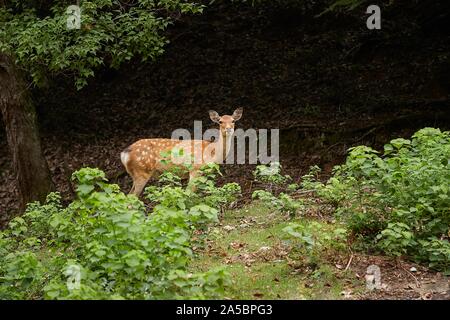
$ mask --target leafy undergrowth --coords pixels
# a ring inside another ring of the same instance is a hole
[[[257,166],[254,175],[253,201],[242,208],[235,206],[242,190],[236,182],[217,187],[215,181],[220,172],[217,164],[205,164],[200,175],[184,187],[177,170],[163,173],[157,185],[148,186],[145,193],[149,206],[134,196],[122,193],[117,185],[108,183],[103,172],[97,169],[85,168],[73,173],[77,186],[77,198],[66,207],[62,206],[59,194],[51,193],[45,204],[31,203],[23,216],[13,219],[6,230],[0,233],[0,299],[199,299],[212,298],[245,299],[355,299],[371,297],[382,298],[448,298],[448,279],[440,274],[430,272],[426,267],[447,273],[450,264],[449,225],[450,133],[427,127],[416,133],[411,140],[397,139],[386,145],[382,157],[375,150],[362,146],[352,149],[345,164],[335,168],[333,176],[324,184],[315,178],[318,168],[314,168],[296,185],[288,175],[282,175],[280,163]],[[415,265],[406,261],[414,261],[423,265]]]
[[[290,177],[281,175],[281,165],[274,163],[270,166],[258,166],[254,173],[255,181],[262,183],[261,188],[253,192],[252,199],[259,200],[240,210],[227,212],[220,227],[216,227],[208,236],[207,247],[196,253],[200,256],[190,265],[195,270],[207,271],[210,267],[225,264],[233,279],[233,287],[226,292],[229,298],[336,299],[342,295],[347,298],[364,297],[365,285],[357,282],[366,279],[371,286],[377,284],[377,289],[391,294],[409,287],[419,289],[421,285],[417,277],[403,266],[404,261],[413,261],[448,275],[450,271],[449,218],[450,199],[448,182],[450,178],[450,133],[431,128],[424,128],[413,135],[411,140],[395,139],[384,146],[384,153],[379,156],[377,151],[365,146],[352,148],[345,164],[335,167],[333,175],[325,184],[314,178],[320,169],[314,166],[309,174],[304,176],[300,185],[290,183]],[[348,273],[353,256],[367,253],[392,256],[393,266],[383,267],[385,273],[397,268],[414,279],[415,285],[406,283],[400,290],[394,283],[400,283],[399,277],[391,283],[382,283],[375,270],[380,270],[380,266],[368,264],[358,273]],[[342,256],[351,256],[342,272]],[[313,219],[307,212],[316,212],[321,219]],[[437,295],[448,291],[448,284],[446,289],[436,289]],[[423,292],[415,290],[422,298]],[[418,272],[414,265],[411,270]],[[421,270],[422,275],[429,271]]]
[[[353,292],[358,292],[358,286],[362,291],[366,286],[350,272],[338,269],[334,264],[325,261],[330,253],[347,256],[345,248],[337,248],[332,251],[321,251],[317,248],[305,248],[304,242],[295,240],[289,233],[290,227],[296,225],[322,227],[331,233],[340,228],[333,223],[320,222],[314,219],[299,217],[292,219],[287,215],[263,203],[257,202],[238,210],[230,210],[226,211],[220,224],[216,226],[211,230],[206,239],[206,246],[195,250],[196,258],[191,261],[190,269],[195,272],[202,272],[218,266],[225,266],[225,270],[231,275],[232,285],[226,288],[224,297],[231,299],[340,299],[345,297],[344,293],[350,284]],[[310,239],[317,244],[317,239]],[[308,250],[309,254],[301,249]]]
[[[187,267],[190,272],[199,273],[222,266],[232,282],[225,288],[222,298],[227,299],[285,299],[289,300],[310,299],[343,299],[347,300],[376,299],[420,299],[424,300],[437,299],[450,299],[448,279],[440,273],[436,273],[422,265],[378,255],[369,255],[362,252],[351,252],[341,246],[332,250],[319,251],[312,255],[306,252],[299,256],[298,251],[302,246],[301,242],[289,242],[286,233],[288,227],[297,224],[305,226],[321,226],[330,234],[341,228],[336,222],[324,222],[323,218],[313,217],[309,215],[318,210],[318,206],[312,205],[306,212],[309,217],[300,217],[293,219],[262,203],[253,203],[238,210],[226,210],[220,224],[213,227],[205,237],[199,236],[199,246],[194,248],[194,257]],[[372,265],[380,266],[381,274],[381,288],[374,290],[367,290],[367,268]]]
[[[191,239],[194,231],[206,229],[209,224],[216,222],[219,204],[230,200],[239,189],[234,183],[219,188],[215,187],[213,181],[217,166],[205,167],[204,175],[194,182],[198,191],[194,193],[188,188],[181,188],[177,179],[168,173],[161,178],[167,183],[160,187],[148,187],[147,197],[156,203],[150,211],[136,196],[123,194],[117,185],[107,183],[104,173],[98,169],[84,168],[74,173],[73,178],[77,183],[77,198],[66,207],[62,206],[59,195],[53,192],[49,195],[45,204],[33,203],[29,205],[25,214],[12,220],[6,230],[0,233],[0,299],[199,299],[220,297],[229,277],[221,268],[211,269],[204,273],[186,273],[187,262],[192,258]]]
[[[450,274],[450,185],[450,132],[442,132],[438,129],[425,128],[415,133],[411,139],[395,139],[385,145],[383,154],[367,146],[359,146],[351,149],[346,161],[343,165],[334,167],[334,175],[324,184],[309,178],[303,180],[303,185],[314,190],[319,197],[334,207],[335,217],[344,223],[351,232],[354,239],[354,247],[359,250],[372,250],[396,257],[401,257],[428,265],[430,268]]]

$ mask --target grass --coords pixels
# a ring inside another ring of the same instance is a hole
[[[218,266],[225,266],[232,279],[232,285],[226,289],[224,298],[233,299],[342,299],[346,284],[355,282],[349,273],[343,272],[325,261],[325,257],[304,257],[294,250],[295,243],[286,241],[286,237],[283,229],[291,222],[306,224],[311,223],[324,223],[316,220],[303,218],[290,219],[286,216],[260,203],[254,203],[242,209],[226,211],[221,220],[221,224],[211,229],[207,236],[204,246],[196,249],[196,257],[189,266],[192,271],[205,271]],[[324,229],[328,231],[331,227],[327,224]]]

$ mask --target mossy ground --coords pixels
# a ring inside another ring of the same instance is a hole
[[[235,299],[341,299],[345,297],[343,293],[348,285],[364,288],[363,284],[350,273],[337,268],[332,262],[327,262],[325,256],[319,257],[312,262],[296,256],[293,244],[286,241],[286,233],[282,230],[291,222],[304,223],[321,222],[314,219],[299,217],[292,219],[269,207],[256,203],[237,210],[229,210],[225,212],[220,224],[210,230],[206,239],[206,245],[196,250],[196,257],[190,265],[192,271],[204,271],[219,266],[224,266],[231,276],[232,284],[226,290],[224,298]]]

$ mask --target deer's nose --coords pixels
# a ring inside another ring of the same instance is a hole
[[[226,128],[226,133],[229,134],[233,133],[233,128]]]

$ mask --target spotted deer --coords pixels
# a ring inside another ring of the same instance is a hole
[[[220,133],[217,141],[212,142],[204,140],[186,140],[164,139],[157,138],[153,139],[143,139],[139,140],[128,147],[120,153],[121,161],[129,175],[132,177],[133,183],[130,193],[139,196],[150,179],[155,179],[164,171],[174,166],[182,166],[184,162],[180,163],[172,163],[164,161],[162,154],[171,152],[175,148],[183,151],[184,159],[199,159],[199,161],[194,161],[189,168],[189,181],[196,177],[201,167],[205,164],[211,162],[221,164],[226,158],[230,150],[234,131],[235,123],[242,117],[243,109],[238,107],[231,116],[227,115],[220,116],[216,111],[210,110],[209,115],[211,120],[219,125],[219,129]]]

